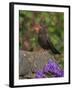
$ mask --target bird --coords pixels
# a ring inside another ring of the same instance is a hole
[[[46,27],[47,26],[43,25],[36,24],[35,26],[34,24],[34,29],[38,35],[38,42],[41,48],[46,49],[44,50],[49,50],[49,49],[55,54],[60,54],[60,52],[56,49],[51,40],[47,32]]]

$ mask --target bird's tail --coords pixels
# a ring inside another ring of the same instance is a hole
[[[52,52],[56,54],[61,54],[55,47],[51,47]]]
[[[61,54],[54,46],[49,39],[47,40],[49,40],[48,43],[51,50],[54,54]]]

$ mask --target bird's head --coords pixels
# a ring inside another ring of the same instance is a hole
[[[47,32],[47,28],[46,25],[42,24],[35,24],[33,27],[33,29],[37,32],[35,33],[44,32],[42,33],[46,32],[45,33]]]
[[[42,28],[41,25],[37,24],[36,23],[33,27],[33,29],[37,32],[35,33],[39,33]]]

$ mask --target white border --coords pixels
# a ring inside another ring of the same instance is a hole
[[[68,43],[68,38],[69,40],[68,35],[68,31],[69,27],[68,24],[69,26],[68,22],[69,24],[68,19],[69,16],[68,15],[69,11],[68,8],[59,7],[61,8],[57,7],[58,8],[54,7],[50,7],[36,6],[22,5],[14,5],[14,85],[17,85],[15,86],[20,85],[27,85],[42,84],[46,84],[50,83],[48,84],[55,83],[59,83],[68,82],[68,76],[69,78],[68,73],[69,68],[67,67],[69,67],[68,64],[69,66],[68,59],[69,56],[68,55],[69,51],[68,53],[68,46],[69,48]],[[20,80],[19,77],[19,72],[18,74],[19,70],[19,10],[26,10],[30,11],[28,10],[33,11],[41,11],[56,12],[64,12],[64,77],[58,78],[52,78],[38,79],[26,79]]]

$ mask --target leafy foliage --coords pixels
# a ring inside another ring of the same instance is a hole
[[[28,38],[26,40],[30,39],[29,40],[31,43],[31,48],[32,46],[35,51],[39,46],[36,33],[35,32],[33,28],[34,23],[39,23],[37,24],[44,23],[46,26],[48,31],[49,37],[50,35],[51,40],[54,45],[59,51],[63,53],[64,49],[64,13],[60,12],[47,12],[33,11],[26,11],[20,10],[19,13],[19,40],[20,38],[19,43],[20,49],[23,49],[23,41],[24,43],[23,39],[24,41],[26,36]]]

